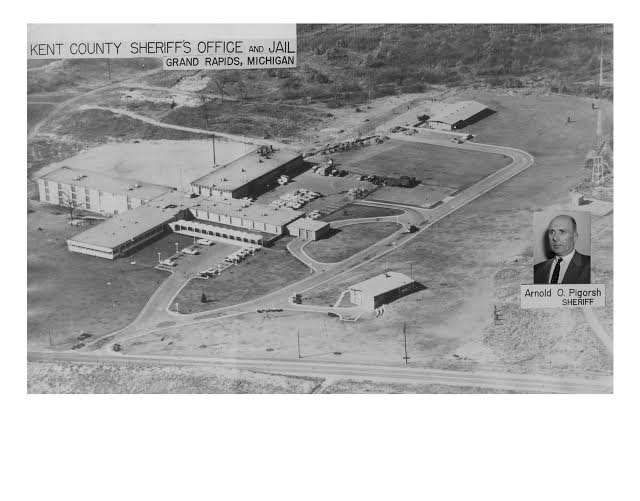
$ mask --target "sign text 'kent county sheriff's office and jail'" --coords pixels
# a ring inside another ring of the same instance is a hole
[[[217,39],[215,40],[187,40],[103,41],[28,42],[28,57],[33,59],[66,58],[121,58],[144,57],[163,57],[163,69],[172,70],[201,69],[296,68],[297,48],[296,39],[262,39],[258,40],[246,39]]]

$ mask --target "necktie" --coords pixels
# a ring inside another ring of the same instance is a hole
[[[559,257],[554,268],[550,283],[553,284],[557,284],[558,282],[560,271],[560,262],[561,264],[563,258]]]

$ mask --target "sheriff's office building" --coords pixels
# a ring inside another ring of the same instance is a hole
[[[427,126],[432,129],[449,130],[453,130],[460,129],[477,121],[491,114],[493,111],[483,104],[475,101],[463,101],[450,104],[446,104],[433,116],[427,120]]]
[[[314,238],[311,234],[300,235],[298,231],[292,231],[289,227],[303,216],[302,212],[286,208],[275,209],[269,206],[233,199],[224,201],[199,197],[193,198],[183,192],[171,191],[135,209],[115,215],[104,222],[68,240],[67,244],[70,251],[111,259],[125,255],[137,249],[148,241],[171,231],[195,237],[232,243],[262,245],[268,244],[286,234],[308,238]],[[328,223],[319,223],[310,231],[320,231],[326,226],[326,232],[330,229]]]
[[[287,226],[290,235],[296,237],[315,241],[329,234],[331,230],[330,223],[307,218],[301,218],[294,221]]]
[[[89,211],[106,215],[118,214],[136,208],[161,195],[170,191],[170,187],[130,180],[119,179],[90,171],[63,166],[39,178],[38,183],[40,201],[63,206],[71,206]]]
[[[293,151],[284,149],[274,149],[268,146],[263,146],[196,180],[191,183],[191,191],[195,194],[220,199],[254,197],[266,191],[273,185],[277,185],[277,179],[282,175],[295,176],[303,170],[305,165],[301,155]]]
[[[416,290],[416,283],[409,277],[400,273],[389,271],[352,286],[347,289],[351,303],[367,308],[372,310],[397,299]]]
[[[278,238],[286,233],[287,224],[301,217],[304,213],[286,208],[275,209],[266,205],[251,203],[246,201],[233,199],[225,200],[199,198],[193,200],[193,205],[189,207],[190,218],[195,220],[182,220],[171,224],[172,229],[177,232],[202,238],[213,237],[264,245]]]

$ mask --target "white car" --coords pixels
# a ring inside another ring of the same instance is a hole
[[[160,265],[161,264],[165,266],[175,267],[177,264],[176,262],[169,259],[165,259],[165,260],[160,261]]]
[[[183,253],[191,255],[198,255],[199,253],[199,251],[195,249],[189,248],[186,248],[182,249],[182,251]]]
[[[198,242],[197,243],[202,245],[209,246],[214,245],[214,242],[210,240],[204,239],[200,239],[196,241]]]

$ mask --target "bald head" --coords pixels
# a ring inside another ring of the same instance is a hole
[[[572,252],[575,247],[575,242],[578,237],[577,226],[575,219],[567,215],[559,215],[551,220],[547,232],[550,246],[552,251],[559,256],[564,256]]]

